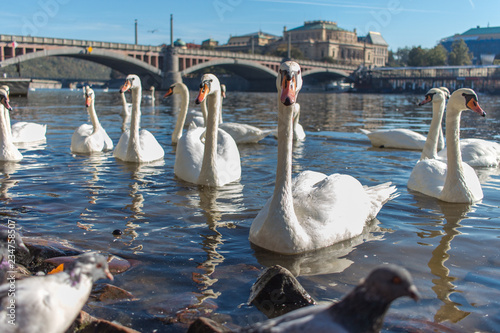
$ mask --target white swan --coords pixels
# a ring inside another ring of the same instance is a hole
[[[292,152],[293,138],[292,134],[293,122],[292,106],[302,85],[302,79],[299,65],[291,60],[281,64],[279,74],[277,78],[278,98],[278,149],[276,179],[274,193],[254,220],[250,228],[249,239],[253,244],[271,251],[286,254],[296,254],[329,246],[361,234],[366,223],[375,217],[385,202],[391,199],[396,189],[390,182],[371,187],[365,187],[352,176],[341,174],[326,175],[322,173],[311,171],[300,172],[292,181]]]
[[[182,132],[188,111],[189,95],[189,91],[187,87],[184,83],[181,82],[172,84],[162,98],[166,98],[175,94],[180,95],[181,97],[181,101],[180,110],[177,116],[176,124],[173,132],[171,138],[172,144],[177,144],[182,135]]]
[[[241,175],[240,154],[234,139],[224,131],[218,128],[218,124],[221,98],[220,91],[220,83],[216,76],[211,74],[204,74],[201,79],[200,91],[196,100],[197,104],[202,103],[206,98],[208,111],[207,120],[207,127],[190,127],[186,133],[180,137],[176,150],[176,156],[174,170],[175,175],[184,180],[196,184],[214,186],[221,186],[233,181],[240,179]]]
[[[447,162],[437,159],[427,159],[419,161],[413,169],[408,181],[407,185],[409,189],[420,192],[426,195],[437,198],[443,201],[457,203],[472,203],[482,199],[483,194],[479,180],[473,168],[467,164],[462,162],[459,139],[460,123],[461,112],[465,110],[472,110],[485,117],[485,113],[481,108],[477,102],[477,97],[473,89],[463,88],[455,91],[451,96],[448,103],[446,114],[446,120]]]
[[[462,156],[462,160],[471,166],[476,167],[497,167],[500,163],[500,143],[482,139],[472,138],[460,139],[460,148]],[[446,160],[447,156],[446,148],[438,152],[438,157]]]
[[[164,151],[153,135],[148,130],[139,130],[141,113],[140,107],[142,92],[141,80],[137,75],[132,74],[128,75],[124,84],[119,91],[123,93],[130,89],[132,94],[132,110],[130,128],[122,134],[113,154],[115,158],[119,159],[126,162],[146,163],[158,160],[164,158]]]
[[[445,91],[440,88],[432,88],[427,92],[425,96],[425,100],[419,103],[419,106],[432,102],[432,118],[425,144],[424,145],[420,159],[420,160],[429,159],[434,159],[438,158],[437,153],[438,152],[439,140],[440,134],[442,137],[442,127],[441,125],[446,103],[447,95]]]
[[[122,124],[121,129],[123,133],[128,127],[129,127],[132,108],[132,103],[128,103],[126,99],[125,93],[120,93],[120,95],[122,103],[122,109],[120,113],[120,115],[122,118]]]
[[[20,121],[15,123],[11,125],[11,122],[9,110],[5,109],[4,111],[5,115],[4,115],[9,135],[12,135],[12,143],[19,145],[34,144],[41,143],[46,141],[46,125],[39,124],[32,122],[28,122]],[[10,88],[6,85],[2,85],[1,88],[5,90],[8,96],[10,93]]]
[[[415,150],[423,150],[427,139],[427,137],[414,131],[407,129],[391,129],[372,131],[364,129],[359,129],[363,134],[367,135],[371,142],[372,146],[380,148],[389,148]],[[439,122],[439,126],[437,134],[437,149],[439,150],[444,148],[445,144],[443,136],[441,124]],[[439,89],[444,93],[445,99],[450,95],[449,91],[446,87],[434,88]],[[418,104],[422,106],[422,103]]]
[[[17,162],[23,159],[22,155],[14,144],[13,144],[11,135],[9,133],[9,127],[6,121],[5,113],[12,109],[9,103],[9,98],[8,94],[4,89],[0,89],[0,161],[4,161]]]
[[[88,124],[83,124],[75,130],[72,136],[71,143],[71,151],[77,153],[91,153],[104,151],[113,149],[113,142],[107,134],[105,130],[101,125],[98,119],[95,109],[95,98],[94,91],[89,86],[85,86],[85,104],[92,123],[92,125]]]

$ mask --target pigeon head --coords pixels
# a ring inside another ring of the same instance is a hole
[[[68,266],[68,270],[70,277],[74,284],[78,284],[83,276],[85,275],[91,278],[92,282],[94,282],[102,278],[107,278],[113,281],[113,277],[109,270],[108,263],[106,259],[103,255],[93,252],[89,252],[82,255],[78,257],[78,259]]]

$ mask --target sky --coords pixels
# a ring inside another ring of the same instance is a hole
[[[356,29],[358,36],[366,35],[368,31],[379,31],[389,45],[389,49],[395,51],[399,48],[417,46],[432,48],[442,39],[475,27],[500,26],[500,0],[370,0],[353,1],[339,0],[182,0],[138,0],[134,1],[94,0],[77,1],[73,0],[25,0],[3,2],[0,17],[0,34],[25,35],[126,43],[135,43],[135,20],[137,20],[138,43],[146,45],[170,44],[170,15],[174,15],[174,39],[200,44],[209,37],[224,45],[230,37],[260,31],[281,36],[285,26],[290,29],[302,26],[304,21],[325,20],[337,22],[339,27],[351,31]]]

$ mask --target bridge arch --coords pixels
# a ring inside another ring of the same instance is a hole
[[[310,77],[308,78],[313,79],[316,81],[326,81],[337,80],[345,78],[347,78],[351,75],[345,71],[339,69],[323,68],[316,68],[306,71],[303,72],[303,77]]]
[[[29,53],[11,58],[0,62],[1,67],[17,64],[26,61],[44,57],[55,56],[62,56],[78,58],[98,63],[119,71],[125,74],[132,73],[140,76],[144,86],[156,85],[162,83],[162,72],[161,70],[142,61],[126,55],[111,51],[96,49],[89,53],[85,48],[77,47],[65,47],[63,48],[58,48]]]
[[[197,64],[186,69],[180,72],[182,76],[184,76],[206,68],[214,66],[218,66],[226,68],[248,80],[273,79],[277,78],[277,72],[261,64],[254,61],[238,59],[220,58],[221,59],[216,59]],[[254,69],[254,71],[248,71],[249,68]]]

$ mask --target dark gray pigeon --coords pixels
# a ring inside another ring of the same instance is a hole
[[[78,257],[75,262],[67,266],[63,272],[45,276],[35,276],[16,281],[14,285],[7,283],[0,286],[0,332],[4,333],[25,332],[44,332],[61,333],[65,332],[77,316],[89,297],[93,283],[99,279],[106,278],[113,280],[108,268],[108,264],[105,257],[96,253],[86,253]],[[12,316],[12,309],[14,305],[14,316]]]
[[[7,282],[8,272],[12,272],[16,270],[17,264],[26,264],[30,256],[29,252],[20,235],[19,231],[10,228],[0,227],[0,284]]]
[[[269,332],[278,333],[311,332],[318,333],[322,332],[345,333],[364,333],[379,332],[383,324],[384,317],[392,301],[403,296],[412,297],[416,302],[420,297],[408,271],[404,268],[393,265],[383,265],[372,271],[369,276],[339,302],[332,305],[309,306],[288,313],[279,317],[241,329],[239,332]]]

